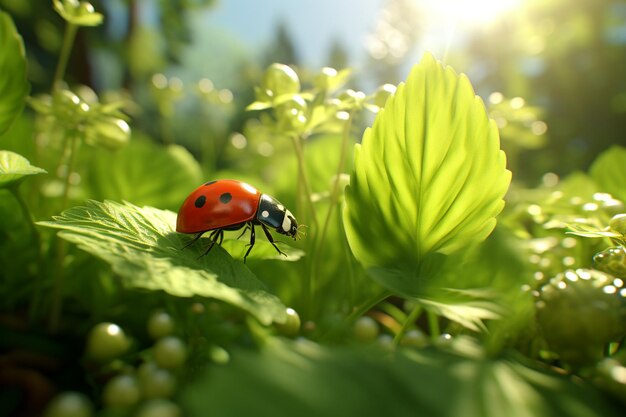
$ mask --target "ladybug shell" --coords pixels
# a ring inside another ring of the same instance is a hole
[[[176,231],[182,233],[198,233],[216,229],[224,228],[246,222],[254,219],[257,211],[261,194],[258,190],[244,182],[233,180],[218,180],[205,183],[192,192],[183,203],[178,213]]]

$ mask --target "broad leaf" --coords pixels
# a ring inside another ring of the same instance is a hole
[[[590,174],[592,178],[600,187],[603,191],[611,194],[622,201],[626,201],[626,148],[615,145],[598,156],[590,168]]]
[[[4,188],[16,185],[27,176],[34,175],[47,172],[45,170],[31,165],[27,159],[16,153],[9,151],[0,151],[0,188]]]
[[[125,147],[116,151],[91,150],[92,156],[90,166],[86,173],[84,185],[92,198],[101,200],[108,199],[119,201],[123,200],[131,202],[137,205],[145,205],[167,209],[177,210],[188,194],[205,180],[202,176],[201,168],[190,153],[180,146],[175,145],[164,147],[145,139],[133,138]]]
[[[209,409],[221,416],[252,416],[256,417],[294,415],[302,417],[325,416],[368,416],[491,417],[549,417],[558,416],[581,417],[611,417],[622,415],[617,405],[612,404],[590,387],[560,375],[534,370],[511,358],[501,359],[485,358],[479,348],[467,341],[462,354],[431,349],[420,351],[404,350],[396,353],[369,351],[357,348],[327,348],[303,340],[292,344],[270,343],[262,352],[236,351],[231,354],[232,362],[227,366],[213,367],[197,378],[183,391],[180,400],[189,417],[206,416]]]
[[[373,127],[365,131],[361,145],[356,146],[350,185],[346,188],[346,203],[343,214],[347,237],[355,257],[367,268],[390,268],[409,273],[391,280],[379,275],[378,280],[390,290],[402,293],[417,291],[422,278],[435,276],[445,256],[483,240],[492,232],[496,223],[495,217],[505,205],[503,200],[512,176],[506,168],[506,157],[500,149],[497,127],[487,116],[482,100],[476,96],[468,79],[443,66],[428,54],[411,72],[405,84],[401,84],[376,118]]]
[[[207,256],[199,257],[207,246],[199,244],[182,250],[189,238],[174,231],[175,213],[150,207],[140,207],[127,203],[89,201],[86,205],[68,209],[51,221],[39,222],[39,225],[60,229],[59,236],[78,245],[82,249],[108,262],[128,287],[152,290],[161,290],[178,297],[188,297],[197,296],[218,299],[249,312],[263,323],[268,324],[273,321],[282,322],[285,318],[285,308],[278,298],[267,292],[265,286],[239,261],[234,260],[218,245]]]
[[[10,16],[0,10],[0,129],[0,136],[7,131],[16,117],[22,112],[25,104],[25,100],[30,88],[27,78],[25,53],[22,39],[18,33]]]

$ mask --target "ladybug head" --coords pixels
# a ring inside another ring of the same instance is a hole
[[[280,233],[291,237],[295,240],[298,236],[298,224],[294,216],[289,210],[285,210],[284,218],[281,225],[276,230]]]

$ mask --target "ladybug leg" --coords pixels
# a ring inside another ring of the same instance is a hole
[[[192,239],[187,243],[184,245],[182,249],[184,249],[188,247],[198,240],[205,232],[201,232],[197,234],[196,234],[193,239]]]
[[[278,252],[280,254],[287,256],[287,255],[278,248],[274,241],[273,237],[270,232],[267,228],[262,222],[261,225],[261,226],[268,240],[274,247]]]
[[[244,264],[246,263],[246,259],[249,254],[251,251],[255,243],[255,228],[253,224],[250,224],[251,230],[250,240],[249,247],[246,252],[244,256]]]
[[[211,243],[206,250],[206,251],[199,256],[198,259],[207,255],[212,249],[216,243],[220,245],[223,238],[224,231],[221,229],[216,229],[210,234],[209,238],[212,242]],[[221,242],[218,243],[218,240]]]
[[[248,229],[250,227],[248,223],[247,222],[242,232],[237,238],[237,240],[241,238],[245,233]]]

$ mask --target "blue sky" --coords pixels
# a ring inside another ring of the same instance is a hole
[[[207,24],[231,34],[253,49],[268,45],[273,39],[277,22],[284,21],[304,64],[313,67],[323,66],[332,40],[339,38],[347,48],[356,63],[362,59],[364,52],[364,38],[374,27],[378,13],[385,0],[304,0],[300,1],[284,0],[251,1],[239,0],[220,0],[203,18]]]

